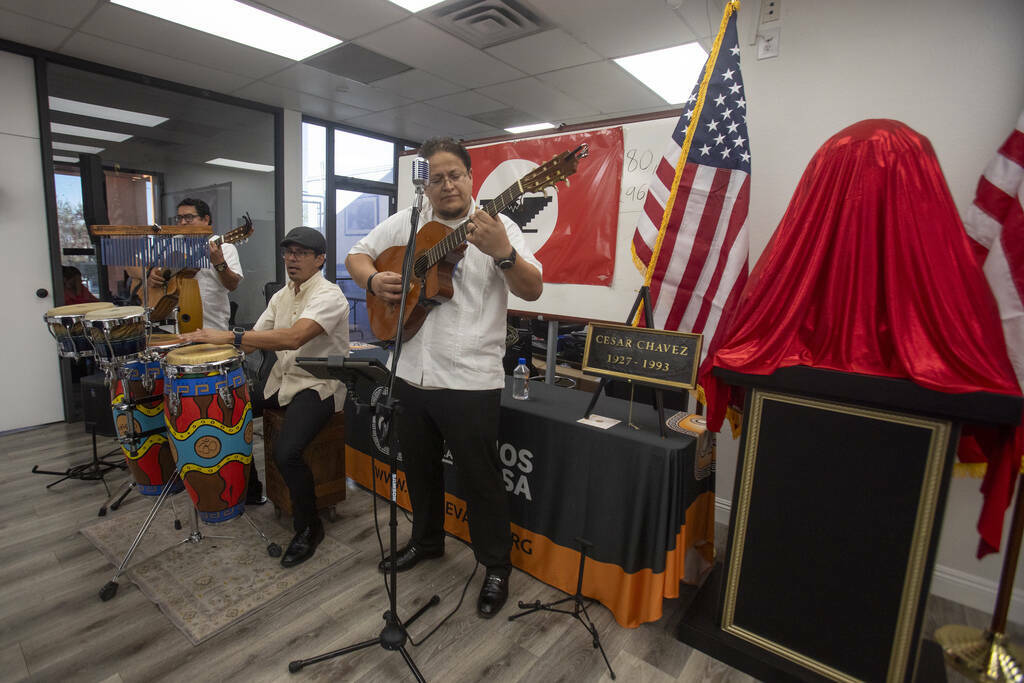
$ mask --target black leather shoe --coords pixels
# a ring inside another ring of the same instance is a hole
[[[479,615],[484,618],[491,618],[501,610],[508,598],[509,584],[509,577],[501,574],[488,572],[485,577],[478,599],[477,610]]]
[[[397,553],[396,572],[402,572],[411,569],[419,562],[424,559],[441,558],[444,554],[444,550],[434,551],[426,551],[411,543]],[[378,566],[379,571],[385,573],[389,573],[391,569],[391,557],[389,556],[380,562]]]
[[[319,522],[309,525],[294,536],[281,560],[281,565],[287,568],[300,564],[313,556],[316,548],[324,538],[323,524]]]

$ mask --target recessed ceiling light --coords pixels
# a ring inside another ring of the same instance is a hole
[[[221,158],[217,158],[204,162],[208,164],[262,172],[270,172],[275,170],[275,166]]]
[[[670,104],[680,104],[686,100],[700,76],[702,68],[707,58],[707,53],[698,43],[694,42],[683,45],[615,59],[616,62]]]
[[[150,127],[156,126],[168,120],[168,118],[154,115],[141,113],[50,96],[48,99],[51,110],[116,121]]]
[[[58,162],[75,163],[79,163],[79,158],[75,157],[60,156],[54,155],[53,160]]]
[[[91,154],[98,154],[106,149],[104,148],[95,147],[62,142],[52,142],[52,148],[67,151]]]
[[[547,122],[539,123],[507,128],[505,130],[510,133],[514,134],[518,134],[537,131],[540,130],[551,129],[556,127],[554,124]]]
[[[172,3],[165,0],[110,0],[115,4],[119,5],[232,41],[298,61],[323,51],[343,42],[336,38],[235,0],[176,0]]]
[[[95,129],[57,123],[51,123],[51,132],[79,137],[91,138],[116,142],[123,142],[131,138],[131,135]]]
[[[411,12],[415,13],[419,11],[442,2],[444,0],[389,0],[393,3]]]

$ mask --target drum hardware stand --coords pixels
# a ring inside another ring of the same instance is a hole
[[[523,611],[508,617],[508,621],[539,611],[550,611],[568,615],[578,620],[592,637],[593,648],[600,650],[610,674],[611,679],[615,680],[616,676],[601,645],[597,629],[586,611],[587,602],[593,604],[594,600],[583,596],[581,592],[587,551],[592,547],[592,543],[580,537],[575,537],[581,548],[576,594],[550,603],[543,604],[538,600],[532,603],[518,602],[518,606]],[[556,606],[569,601],[573,601],[573,610],[560,609]]]
[[[403,623],[397,612],[397,450],[395,422],[399,417],[401,410],[394,396],[395,380],[399,357],[401,353],[406,310],[406,302],[412,278],[415,243],[425,183],[429,175],[429,167],[426,161],[418,156],[413,163],[413,180],[416,190],[416,201],[411,214],[410,231],[403,262],[402,282],[403,286],[394,346],[391,359],[391,368],[388,390],[385,398],[375,404],[376,416],[386,421],[388,428],[387,437],[390,460],[389,542],[391,561],[389,575],[389,610],[382,614],[385,624],[378,637],[307,659],[291,661],[288,665],[289,673],[296,673],[306,666],[377,645],[388,651],[397,651],[404,659],[417,681],[426,682],[405,647],[408,636],[406,627],[417,619],[431,607],[439,603],[439,597],[435,594],[410,618]]]
[[[68,479],[75,479],[85,481],[94,481],[98,480],[103,483],[108,495],[110,492],[104,476],[112,470],[124,469],[128,466],[124,463],[111,462],[106,459],[115,456],[120,452],[115,450],[101,457],[98,454],[96,436],[96,427],[94,423],[91,430],[92,442],[92,452],[93,456],[90,462],[70,467],[63,471],[49,470],[40,469],[39,465],[33,466],[31,473],[55,476],[61,477],[44,488],[48,489]]]
[[[131,558],[159,511],[175,482],[177,475],[166,482],[157,500],[144,521],[139,531],[110,581],[100,590],[99,595],[102,601],[108,601],[115,596],[119,587],[117,580],[124,571]],[[198,543],[205,538],[214,539],[239,540],[235,536],[203,535],[200,529],[197,507],[192,506],[191,529],[189,535],[171,547],[176,547],[185,543]],[[279,545],[271,541],[257,525],[243,511],[241,515],[256,531],[264,541],[268,543],[267,550],[270,557],[280,557],[281,549]]]

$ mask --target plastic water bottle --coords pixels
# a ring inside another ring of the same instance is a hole
[[[529,369],[524,358],[519,358],[517,367],[513,370],[513,399],[526,400],[529,398]]]

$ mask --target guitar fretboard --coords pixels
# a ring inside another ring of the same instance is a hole
[[[422,278],[427,271],[442,260],[448,254],[466,242],[468,218],[443,239],[420,255],[414,263],[414,273],[416,277]],[[493,217],[510,207],[523,193],[521,181],[517,181],[495,198],[482,203],[481,208]]]

